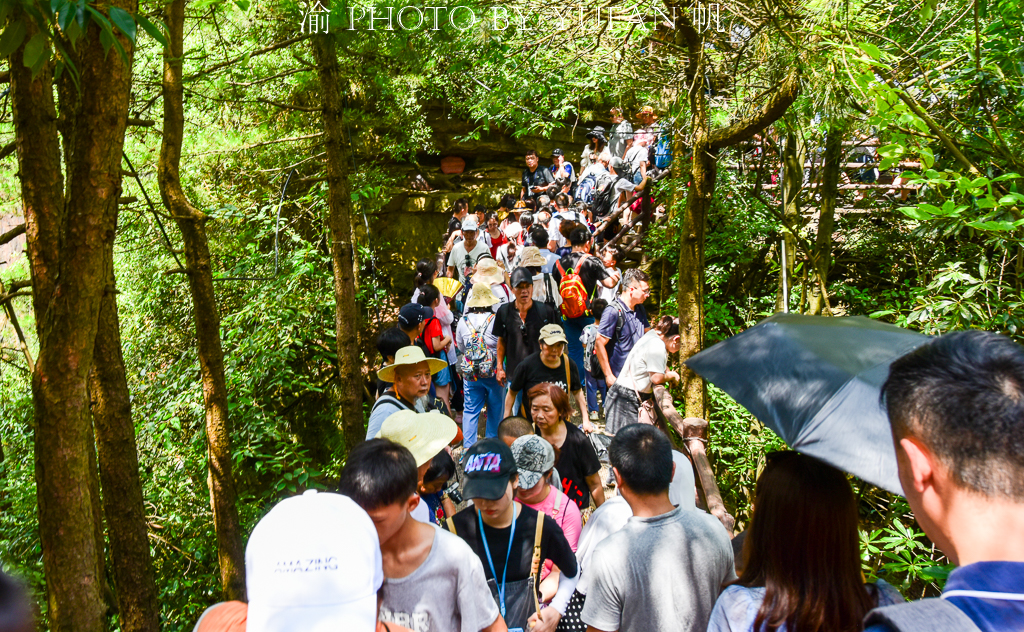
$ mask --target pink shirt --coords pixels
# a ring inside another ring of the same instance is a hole
[[[576,552],[582,527],[582,520],[581,513],[576,503],[571,501],[566,495],[553,487],[549,486],[549,492],[546,498],[537,504],[523,504],[552,517],[561,528],[572,550]],[[554,564],[549,560],[545,562],[541,575],[541,581],[549,575]]]

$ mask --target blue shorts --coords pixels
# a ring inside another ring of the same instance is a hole
[[[442,387],[448,385],[451,381],[451,376],[449,367],[446,367],[432,377],[435,386]]]

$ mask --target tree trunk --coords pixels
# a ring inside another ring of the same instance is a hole
[[[734,145],[748,139],[781,117],[800,92],[799,68],[793,67],[759,111],[726,127],[712,130],[709,122],[706,97],[702,85],[691,83],[690,97],[693,157],[690,188],[687,195],[680,240],[678,302],[681,330],[680,359],[688,358],[702,349],[704,340],[704,240],[707,214],[712,204],[717,174],[717,156],[720,149]],[[703,380],[695,373],[686,368],[681,375],[687,416],[706,418],[706,390]],[[695,51],[690,59],[699,59],[692,76],[703,77],[704,60]]]
[[[120,336],[113,265],[113,241],[106,248],[106,287],[101,306],[92,370],[89,383],[103,497],[121,628],[126,632],[155,632],[159,630],[159,607],[150,551],[135,435]]]
[[[107,55],[100,41],[100,28],[93,22],[79,45],[76,63],[83,87],[77,110],[79,130],[71,137],[67,169],[69,197],[64,202],[58,137],[52,91],[53,71],[49,65],[34,78],[24,63],[24,46],[11,56],[12,91],[20,176],[26,216],[27,249],[33,282],[33,297],[40,348],[33,379],[36,428],[35,459],[41,547],[48,592],[50,629],[86,632],[106,630],[106,608],[103,598],[103,546],[97,542],[96,486],[87,380],[92,364],[104,287],[105,245],[113,240],[115,207],[120,193],[120,162],[128,110],[131,69],[116,53]],[[30,18],[14,16],[28,24],[27,43],[36,29]],[[121,37],[121,45],[130,51],[130,42]],[[123,0],[113,5],[129,8]]]
[[[828,302],[826,285],[831,264],[832,250],[832,236],[834,229],[834,219],[840,175],[840,163],[842,156],[843,129],[839,127],[831,127],[826,138],[824,161],[821,173],[821,201],[818,226],[812,258],[812,263],[815,273],[811,283],[809,301],[809,313],[813,315],[832,314]]]
[[[776,312],[788,311],[788,305],[783,304],[784,296],[792,297],[793,279],[798,241],[794,231],[799,229],[802,219],[800,213],[799,197],[803,187],[803,177],[806,154],[804,145],[796,131],[790,131],[786,136],[782,159],[782,213],[784,224],[781,234],[785,245],[785,257],[780,251],[780,275],[776,303]],[[783,292],[783,278],[786,278],[786,293]]]
[[[347,448],[351,449],[364,439],[365,433],[362,406],[362,380],[357,333],[359,329],[360,315],[355,300],[355,281],[353,271],[354,245],[352,241],[351,198],[348,179],[349,149],[344,133],[339,70],[334,35],[325,34],[312,37],[312,49],[321,87],[322,111],[327,156],[328,200],[328,226],[332,238],[331,246],[336,304],[336,337],[343,430]]]
[[[691,170],[691,180],[682,219],[678,268],[678,301],[681,339],[680,346],[680,360],[686,359],[697,353],[703,348],[705,324],[704,319],[704,244],[707,212],[711,208],[717,172],[716,150],[711,149],[707,102],[702,85],[693,87],[690,95],[693,156]],[[706,419],[706,389],[703,379],[685,365],[681,375],[686,416]]]
[[[223,595],[226,600],[245,600],[246,593],[243,543],[236,502],[237,495],[233,476],[227,392],[220,332],[220,318],[213,285],[211,261],[205,225],[207,216],[191,204],[182,190],[179,170],[184,127],[182,69],[185,0],[173,0],[166,8],[169,50],[165,50],[163,86],[164,116],[163,139],[158,167],[158,178],[162,200],[182,232],[187,275],[193,302],[204,401],[208,456],[208,481],[218,547],[218,557]]]

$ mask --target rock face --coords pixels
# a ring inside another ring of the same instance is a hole
[[[504,194],[519,195],[525,152],[532,148],[539,153],[541,167],[549,167],[552,149],[561,148],[569,161],[578,166],[581,151],[586,143],[585,133],[596,123],[556,132],[551,138],[529,135],[515,137],[511,131],[502,129],[479,130],[475,123],[452,117],[440,107],[428,111],[427,121],[433,131],[435,151],[417,154],[415,162],[394,164],[393,168],[402,175],[404,186],[385,191],[387,199],[380,210],[368,215],[369,231],[361,223],[357,232],[358,238],[367,239],[380,258],[374,262],[391,282],[392,289],[401,294],[411,291],[415,261],[433,256],[440,250],[454,201],[463,197],[468,199],[471,207],[481,203],[493,211]],[[462,174],[445,175],[441,171],[441,158],[458,155],[467,163]],[[431,186],[431,192],[414,188],[418,175]]]

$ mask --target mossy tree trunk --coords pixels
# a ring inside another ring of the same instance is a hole
[[[327,157],[328,209],[327,225],[331,236],[331,252],[334,276],[336,347],[340,380],[340,409],[346,446],[349,450],[365,438],[365,427],[362,408],[362,377],[358,341],[360,315],[355,299],[354,253],[351,194],[348,178],[351,161],[350,150],[344,134],[341,77],[337,54],[337,45],[333,34],[321,34],[312,37],[311,44],[321,88],[322,112]]]
[[[223,597],[228,600],[245,600],[246,595],[243,541],[236,503],[237,495],[232,466],[231,431],[218,306],[215,295],[208,238],[205,229],[208,216],[192,205],[183,191],[179,172],[184,128],[182,69],[185,0],[174,0],[166,6],[165,22],[168,28],[168,48],[165,52],[163,83],[164,120],[163,139],[158,167],[158,177],[162,200],[182,233],[187,276],[193,303],[198,353],[203,391],[208,459],[208,481],[217,543],[218,559]]]

